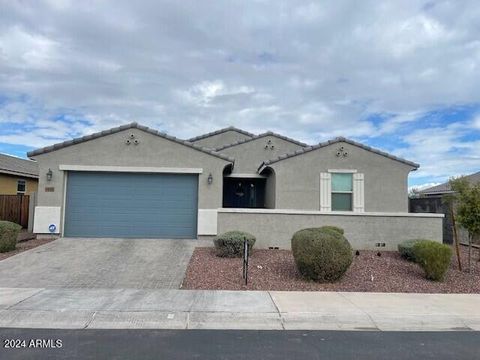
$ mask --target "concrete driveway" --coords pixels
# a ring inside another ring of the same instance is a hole
[[[200,243],[196,240],[134,239],[76,238],[62,238],[55,241],[0,261],[0,287],[23,287],[64,288],[68,287],[81,288],[127,288],[142,289],[179,288],[184,277],[185,271],[194,248]]]

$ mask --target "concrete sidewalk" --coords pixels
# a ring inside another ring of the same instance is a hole
[[[248,329],[347,330],[430,330],[480,330],[480,294],[473,295],[374,293],[309,292],[215,291],[119,289],[86,289],[0,288],[0,327],[39,328],[93,328],[118,329],[147,328],[170,329]]]

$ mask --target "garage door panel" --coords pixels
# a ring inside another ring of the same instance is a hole
[[[70,172],[68,176],[65,221],[65,236],[104,237],[129,237],[178,238],[195,238],[197,226],[197,202],[198,176],[187,174],[149,174],[115,173]]]
[[[162,226],[180,226],[189,227],[185,225],[185,221],[177,218],[162,218],[158,219],[148,220],[141,218],[136,218],[129,215],[124,215],[122,214],[116,215],[118,219],[110,221],[107,223],[100,223],[97,218],[103,214],[97,212],[96,216],[82,216],[81,220],[71,220],[69,223],[71,226],[76,225],[85,227],[85,223],[87,220],[90,224],[89,228],[90,227],[97,226],[103,227],[118,226],[122,226],[126,224],[125,226],[140,226],[140,225],[151,228]]]

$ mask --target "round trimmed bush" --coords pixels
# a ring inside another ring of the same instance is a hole
[[[217,236],[213,240],[216,251],[216,255],[220,257],[239,257],[243,256],[244,242],[245,238],[248,242],[249,250],[250,255],[256,240],[256,239],[253,235],[246,232],[240,231],[230,231]]]
[[[343,236],[344,234],[344,229],[343,229],[339,227],[327,225],[328,226],[323,226],[318,229],[321,229],[323,231],[329,231],[335,233],[337,233]]]
[[[19,233],[21,229],[21,226],[15,223],[7,221],[0,221],[0,253],[2,253],[10,251],[15,250],[17,242],[17,238]]]
[[[418,243],[425,241],[429,241],[428,240],[420,239],[413,239],[409,240],[406,240],[398,244],[398,250],[402,258],[403,258],[409,261],[415,262],[414,246]]]
[[[291,244],[293,254],[297,268],[304,277],[321,282],[332,282],[340,278],[347,270],[351,264],[353,258],[351,245],[345,237],[337,231],[319,228],[311,228],[298,231],[293,236]]]
[[[452,251],[450,246],[429,240],[423,240],[414,245],[413,249],[415,260],[424,270],[427,279],[437,281],[442,281],[450,265],[452,255]]]

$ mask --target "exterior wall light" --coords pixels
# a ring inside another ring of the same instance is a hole
[[[207,179],[208,184],[211,185],[213,182],[213,177],[211,173],[210,173]]]
[[[53,176],[53,173],[51,169],[49,168],[48,172],[46,173],[46,177],[47,181],[51,181]]]

